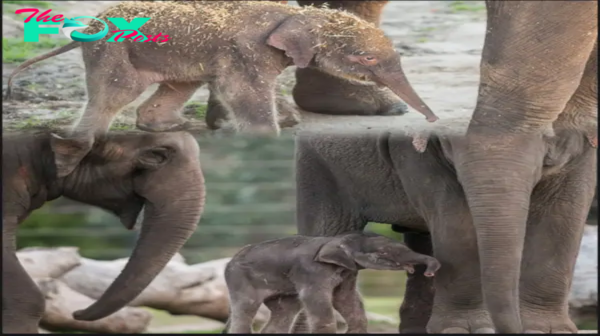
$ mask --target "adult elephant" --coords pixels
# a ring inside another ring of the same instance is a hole
[[[577,332],[568,315],[568,293],[585,220],[595,191],[596,175],[595,171],[597,134],[597,8],[595,2],[487,1],[487,29],[482,57],[479,94],[475,110],[465,136],[456,138],[445,148],[457,183],[453,187],[436,190],[435,197],[421,199],[439,210],[419,217],[431,227],[447,229],[431,231],[433,251],[444,265],[434,280],[437,290],[426,329],[431,332],[455,333],[484,332],[518,333],[522,331],[548,333]],[[298,170],[298,229],[300,234],[336,234],[353,228],[339,222],[352,223],[351,218],[365,208],[357,205],[349,212],[338,214],[338,220],[330,223],[318,216],[330,208],[324,203],[316,204],[315,194],[302,198],[302,183],[312,183]],[[411,278],[406,291],[411,292],[411,285],[419,292],[402,305],[401,316],[409,310],[420,311],[431,309],[432,289],[420,278]],[[475,244],[455,244],[472,233]],[[457,256],[478,256],[478,262],[465,262]],[[312,182],[319,168],[306,165],[305,172],[313,173]],[[335,176],[330,175],[319,184],[335,183]],[[344,194],[329,191],[331,198],[339,200]],[[413,237],[425,249],[430,241]],[[456,215],[457,211],[466,209],[468,216]],[[456,187],[465,195],[456,199]],[[440,177],[433,173],[428,183]],[[589,145],[582,148],[582,141]]]
[[[3,214],[2,239],[3,243],[2,298],[2,333],[38,333],[38,323],[45,310],[45,298],[16,258],[16,233],[18,224],[25,220],[30,213],[47,202],[62,196],[102,208],[118,216],[125,228],[132,229],[140,212],[144,211],[141,233],[131,256],[121,273],[94,304],[83,310],[73,313],[76,320],[90,321],[103,318],[122,308],[142,292],[194,232],[203,209],[205,195],[203,174],[200,167],[198,146],[194,137],[186,133],[112,134],[98,140],[91,151],[78,165],[72,173],[62,178],[56,178],[56,158],[69,157],[70,151],[77,150],[77,142],[46,133],[29,135],[3,136],[2,174],[3,178]]]

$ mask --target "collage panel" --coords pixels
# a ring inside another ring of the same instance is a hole
[[[586,2],[557,3],[492,1],[300,1],[182,0],[170,1],[3,1],[3,333],[577,333],[597,333],[597,35],[597,8]],[[566,27],[559,35],[553,27]]]

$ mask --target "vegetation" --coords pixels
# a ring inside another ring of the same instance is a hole
[[[3,63],[15,63],[22,62],[39,54],[47,50],[62,46],[70,42],[69,40],[62,38],[52,38],[40,36],[39,42],[24,42],[22,38],[17,38],[3,37],[2,42],[3,54],[2,52]]]
[[[52,4],[48,1],[35,1],[37,0],[29,1],[24,0],[22,1],[20,0],[16,1],[4,0],[2,1],[3,5],[6,4],[18,5],[22,7],[33,7],[41,9],[46,9],[50,8]]]
[[[480,12],[485,10],[485,5],[483,1],[452,1],[448,4],[452,12]]]

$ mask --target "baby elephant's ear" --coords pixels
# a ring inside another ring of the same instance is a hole
[[[266,41],[268,45],[278,49],[284,51],[287,56],[293,59],[294,64],[299,68],[307,68],[315,55],[313,36],[309,29],[311,29],[310,24],[306,23],[303,24],[299,19],[292,17],[287,19],[274,30],[270,34]]]
[[[357,266],[352,257],[344,246],[339,243],[339,241],[332,241],[322,246],[314,260],[318,262],[333,264],[353,271],[357,271]]]

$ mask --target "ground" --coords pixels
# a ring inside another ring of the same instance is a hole
[[[485,27],[485,13],[483,1],[394,1],[389,4],[384,13],[382,27],[393,40],[397,48],[403,55],[404,68],[410,81],[420,95],[440,118],[435,127],[464,127],[473,110],[477,93],[479,63]],[[76,119],[85,102],[84,73],[80,50],[76,49],[34,65],[20,74],[16,79],[14,87],[17,99],[3,102],[3,126],[5,130],[16,130],[68,126]],[[35,45],[22,41],[22,27],[24,14],[15,15],[13,10],[24,7],[4,1],[3,9],[3,91],[10,72],[24,60],[42,53],[47,49],[67,43],[67,39],[61,35],[48,35]],[[420,114],[413,111],[405,116],[389,117],[328,116],[303,113],[303,122],[290,131],[302,128],[338,128],[343,127],[378,128],[392,125],[400,127],[431,127]],[[31,3],[30,7],[51,8],[57,13],[68,15],[93,15],[115,2],[109,1],[19,1],[19,3]],[[203,87],[193,97],[186,108],[186,115],[193,120],[193,129],[199,132],[207,132],[202,116],[204,112],[208,91]],[[112,129],[133,129],[135,122],[135,107],[155,90],[156,86],[148,89],[143,96],[128,106],[118,117]],[[294,68],[290,67],[280,76],[281,92],[291,100],[290,93],[294,83]]]

